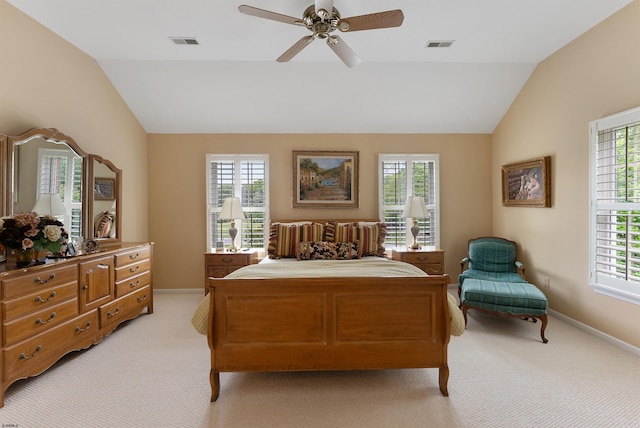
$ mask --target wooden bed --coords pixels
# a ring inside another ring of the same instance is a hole
[[[220,392],[220,372],[246,372],[391,369],[408,368],[439,368],[439,389],[446,397],[448,380],[447,349],[454,315],[454,334],[461,334],[464,329],[463,319],[454,297],[447,292],[449,277],[445,275],[429,276],[415,266],[383,258],[386,224],[361,221],[355,237],[359,246],[358,260],[315,260],[301,261],[301,242],[315,240],[310,228],[304,233],[299,229],[292,233],[282,225],[287,225],[295,229],[300,223],[273,222],[271,226],[268,253],[278,263],[262,263],[242,268],[223,278],[209,278],[209,295],[203,299],[192,320],[197,330],[207,335],[211,356],[210,380],[212,389],[211,401],[217,400]],[[337,243],[343,233],[336,222],[329,220],[324,226],[323,237],[328,237]],[[368,252],[379,257],[364,257]],[[291,254],[297,248],[297,259]]]
[[[439,388],[443,395],[448,396],[447,385],[449,374],[447,362],[447,348],[450,336],[450,317],[447,300],[448,276],[425,276],[406,278],[351,277],[329,278],[239,279],[210,279],[210,305],[208,327],[208,342],[211,353],[210,379],[212,390],[211,402],[217,400],[220,389],[219,372],[264,371],[300,371],[413,368],[439,368]]]

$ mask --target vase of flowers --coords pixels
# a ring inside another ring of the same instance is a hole
[[[0,219],[0,242],[7,248],[13,250],[16,256],[16,262],[19,267],[27,266],[40,259],[43,253],[49,252],[54,253],[60,253],[68,240],[68,233],[64,230],[62,222],[49,215],[39,216],[36,212],[17,214]]]

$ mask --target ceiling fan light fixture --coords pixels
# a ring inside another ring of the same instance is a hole
[[[405,18],[402,11],[398,9],[350,17],[342,19],[337,9],[333,7],[333,0],[315,0],[314,4],[306,8],[301,19],[246,5],[241,5],[237,8],[241,13],[257,17],[290,24],[305,26],[313,34],[302,38],[277,59],[278,62],[286,62],[290,60],[312,41],[316,38],[326,40],[328,45],[348,67],[354,67],[362,61],[356,55],[339,36],[329,34],[338,29],[342,32],[367,30],[396,27],[400,26]]]

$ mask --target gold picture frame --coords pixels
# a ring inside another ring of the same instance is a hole
[[[503,206],[546,207],[551,207],[551,190],[550,157],[547,156],[526,161],[514,163],[502,166],[502,192]]]
[[[359,208],[359,151],[301,151],[295,150],[293,154],[293,208],[303,207],[324,208]]]
[[[111,178],[100,178],[96,177],[94,181],[94,200],[115,200],[116,196],[115,179]]]

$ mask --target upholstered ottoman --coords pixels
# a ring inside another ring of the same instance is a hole
[[[546,328],[548,303],[547,299],[543,292],[534,285],[527,282],[502,282],[467,278],[462,282],[460,295],[461,307],[466,325],[468,309],[477,309],[502,316],[508,316],[524,318],[531,318],[535,323],[537,318],[541,320],[541,338],[544,343],[548,342],[544,334]]]

